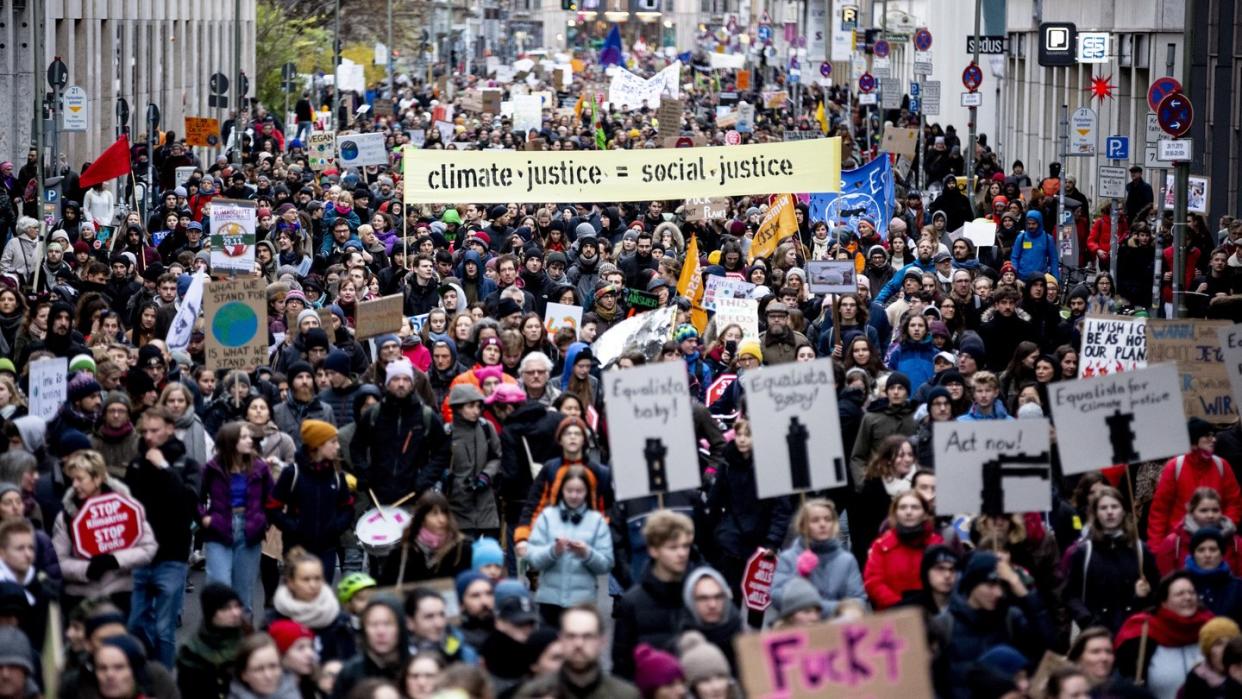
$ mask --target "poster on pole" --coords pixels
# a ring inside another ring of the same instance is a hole
[[[830,294],[853,293],[858,292],[857,279],[857,271],[853,260],[807,260],[806,265],[807,269],[808,283],[811,291],[816,294]]]
[[[205,117],[198,117],[186,116],[185,121],[185,141],[187,145],[206,147],[219,144],[220,127],[218,119]]]
[[[758,497],[767,498],[841,486],[847,483],[847,464],[837,418],[837,406],[831,357],[806,362],[789,363],[766,367],[747,372],[742,376],[752,428],[756,461],[763,464],[764,477],[756,480]]]
[[[210,264],[213,273],[234,273],[249,274],[255,271],[255,253],[256,203],[251,201],[215,199],[210,202]]]
[[[208,282],[205,286],[204,310],[206,322],[205,360],[207,368],[218,371],[237,369],[248,371],[267,362],[268,350],[266,281],[260,277]]]
[[[995,515],[1050,511],[1051,507],[1050,426],[1047,419],[1039,419],[935,422],[933,430],[933,445],[939,485],[936,498],[937,510],[946,514]]]
[[[337,137],[339,157],[343,167],[358,167],[388,164],[388,155],[385,145],[385,135],[380,133],[357,134],[341,135]]]
[[[758,312],[758,300],[747,298],[723,298],[717,298],[715,320],[717,330],[721,331],[729,325],[736,324],[740,326],[745,339],[759,339]]]
[[[29,414],[47,420],[53,420],[67,396],[68,359],[64,357],[54,357],[37,360],[29,364]]]
[[[1220,344],[1218,329],[1231,327],[1229,321],[1192,319],[1149,319],[1146,324],[1147,359],[1153,363],[1174,362],[1180,377],[1181,394],[1186,417],[1198,417],[1213,423],[1231,423],[1237,419],[1238,411],[1233,399],[1228,372]]]
[[[1072,475],[1117,465],[1165,458],[1186,452],[1190,445],[1176,365],[1163,363],[1127,372],[1051,384],[1049,388],[1049,401],[1053,420],[1057,433],[1057,446],[1064,475]]]
[[[545,326],[550,336],[554,336],[561,328],[569,328],[573,330],[576,338],[579,331],[583,310],[581,306],[549,302],[545,311]]]
[[[397,332],[401,329],[404,298],[401,294],[394,294],[376,299],[361,302],[356,305],[355,312],[355,338],[362,339],[384,334]]]
[[[609,411],[609,437],[617,500],[624,500],[697,488],[701,485],[697,444],[694,432],[687,372],[685,362],[666,362],[625,369],[610,369],[603,374],[602,382]]]
[[[744,280],[721,276],[709,276],[706,280],[704,293],[701,304],[705,310],[716,311],[716,301],[723,298],[740,299],[750,299],[756,285]]]
[[[1087,378],[1107,375],[1144,368],[1147,364],[1147,346],[1146,329],[1147,318],[1100,317],[1089,316],[1084,319],[1081,333],[1082,349],[1079,356],[1078,378]]]
[[[922,611],[908,607],[866,616],[847,622],[836,620],[808,626],[739,634],[734,637],[734,646],[746,695],[754,698],[819,699],[826,697],[865,697],[869,699],[913,699],[933,696],[929,657]]]
[[[329,131],[314,131],[308,137],[307,151],[308,157],[308,164],[313,171],[321,171],[331,166],[335,159],[336,150],[335,139],[335,132]]]

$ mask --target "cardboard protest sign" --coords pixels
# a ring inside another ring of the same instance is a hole
[[[185,141],[188,146],[214,146],[219,144],[220,134],[220,127],[218,119],[212,118],[186,116],[185,121]]]
[[[880,149],[884,152],[903,155],[912,159],[916,153],[919,129],[913,128],[891,127],[885,127]]]
[[[582,306],[572,305],[548,302],[545,312],[545,326],[550,336],[554,336],[557,331],[564,327],[572,329],[577,337],[583,312]]]
[[[1217,331],[1222,358],[1230,381],[1236,406],[1237,399],[1242,395],[1242,324],[1217,327]]]
[[[1122,373],[1050,384],[1048,393],[1063,473],[1068,476],[1114,465],[1165,458],[1186,452],[1189,447],[1189,438],[1182,406],[1179,378],[1175,364],[1165,363]]]
[[[401,327],[404,298],[401,294],[394,294],[373,300],[357,303],[355,311],[355,338],[362,339],[399,331]]]
[[[825,294],[856,293],[858,289],[856,275],[856,269],[853,260],[808,260],[806,264],[809,287],[812,292],[818,294]]]
[[[204,288],[206,329],[205,355],[207,368],[219,371],[237,369],[249,371],[258,365],[266,363],[268,354],[266,317],[267,309],[266,280],[257,277],[208,282]]]
[[[744,339],[759,339],[758,318],[758,301],[754,299],[725,298],[717,298],[715,320],[717,330],[722,330],[730,324],[736,324],[742,327]]]
[[[759,368],[741,375],[751,421],[756,461],[763,464],[764,477],[756,480],[758,497],[765,498],[840,486],[847,482],[847,465],[837,419],[837,406],[831,358],[821,358],[808,362],[789,363]]]
[[[640,313],[656,309],[660,307],[659,297],[654,293],[638,289],[632,289],[626,288],[624,302],[626,307],[632,311]]]
[[[676,99],[666,98],[661,103],[657,113],[659,124],[658,137],[665,138],[677,135],[681,131],[684,101]]]
[[[913,699],[933,696],[929,658],[922,612],[915,608],[903,608],[863,617],[849,622],[833,621],[810,626],[736,635],[734,646],[746,695],[753,698],[818,699],[825,697],[865,697],[869,699]]]
[[[373,108],[378,116],[390,116],[394,115],[394,101],[386,98],[377,98],[373,100]]]
[[[1085,378],[1107,375],[1142,368],[1147,365],[1146,338],[1145,325],[1148,319],[1140,318],[1095,317],[1089,316],[1083,320],[1082,334],[1082,350],[1079,356],[1078,377]]]
[[[213,273],[236,273],[249,274],[255,270],[255,235],[257,210],[255,202],[238,200],[213,199],[210,204],[210,265]]]
[[[1046,419],[933,422],[933,445],[939,485],[936,497],[937,510],[945,514],[976,514],[995,515],[1049,511],[1051,506],[1050,426]]]
[[[764,109],[780,109],[784,107],[789,99],[788,91],[783,90],[776,91],[764,91],[761,96],[763,101]]]
[[[308,136],[307,149],[309,167],[316,172],[326,169],[334,162],[336,153],[335,133],[331,131],[314,131]]]
[[[756,284],[739,279],[714,275],[706,278],[705,289],[701,304],[704,309],[714,311],[718,300],[723,298],[742,299],[750,299]]]
[[[385,135],[381,133],[359,134],[339,135],[337,139],[339,156],[342,166],[347,167],[358,167],[388,164],[388,155],[385,145]]]
[[[143,533],[146,512],[140,502],[114,491],[94,496],[87,500],[73,517],[72,524],[74,550],[79,556],[86,558],[113,553],[136,545]]]
[[[1175,362],[1180,378],[1181,394],[1186,417],[1198,417],[1217,423],[1231,422],[1238,417],[1217,330],[1231,326],[1228,321],[1178,319],[1149,319],[1146,323],[1147,359],[1151,362]]]
[[[688,222],[699,222],[707,220],[716,220],[725,218],[728,214],[729,200],[723,197],[719,198],[690,198],[686,200],[683,210],[684,219]]]
[[[64,357],[52,357],[34,361],[29,364],[28,390],[29,414],[47,420],[54,419],[61,405],[67,398],[67,385],[68,359]]]
[[[539,130],[542,125],[542,99],[535,95],[516,95],[512,97],[513,109],[513,131],[517,134],[525,135],[531,130]]]
[[[701,484],[696,440],[694,434],[687,370],[684,362],[665,362],[626,369],[612,369],[604,373],[602,382],[609,411],[609,435],[617,500],[626,500],[650,495],[698,488]]]

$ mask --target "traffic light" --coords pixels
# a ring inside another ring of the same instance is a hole
[[[573,0],[561,0],[561,6],[562,10],[567,11],[577,11],[577,3]]]

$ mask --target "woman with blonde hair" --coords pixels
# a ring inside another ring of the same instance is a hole
[[[856,559],[842,544],[840,538],[840,521],[835,504],[826,498],[812,498],[803,503],[794,518],[794,530],[797,534],[791,545],[780,553],[772,585],[772,596],[778,596],[790,579],[796,576],[807,578],[818,592],[826,614],[833,615],[838,605],[846,600],[854,600],[866,604],[866,595],[860,569]]]
[[[198,464],[206,463],[215,450],[214,440],[207,432],[202,421],[194,410],[194,399],[188,388],[180,382],[170,382],[165,386],[156,404],[167,408],[175,420],[175,436],[182,442],[186,449],[186,456]]]
[[[3,424],[26,414],[28,405],[24,395],[11,375],[0,374],[0,431],[3,427]]]

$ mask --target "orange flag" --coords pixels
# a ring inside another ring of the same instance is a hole
[[[697,241],[697,236],[692,236],[691,240],[687,246],[685,259],[678,282],[677,290],[679,295],[688,298],[691,302],[691,322],[700,334],[704,332],[708,323],[707,312],[700,306],[704,291],[704,286],[702,278]]]
[[[797,234],[798,226],[795,214],[795,205],[796,201],[793,194],[784,194],[777,198],[768,211],[753,239],[750,246],[748,260],[752,261],[757,258],[770,256],[775,250],[781,240],[790,235]]]

